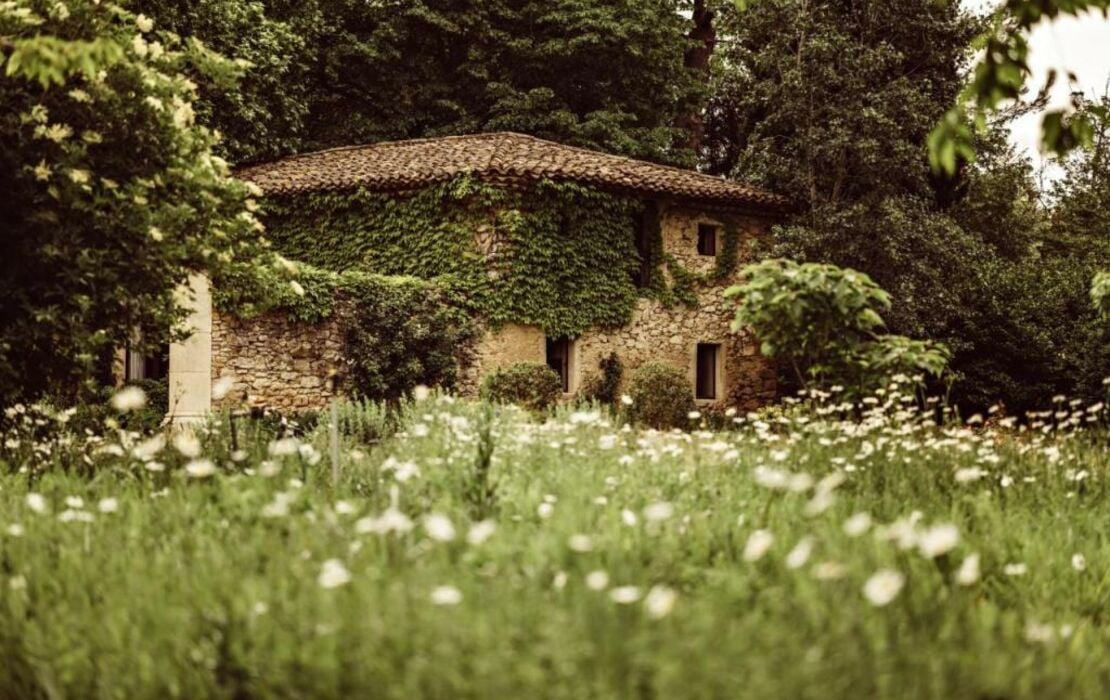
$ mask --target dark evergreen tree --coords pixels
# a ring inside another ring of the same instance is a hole
[[[183,36],[195,36],[225,54],[252,62],[241,90],[227,94],[214,86],[204,90],[203,116],[227,137],[226,152],[236,162],[264,159],[285,152],[372,141],[501,130],[518,131],[571,144],[664,162],[692,164],[693,154],[680,136],[679,115],[699,112],[697,72],[683,64],[692,22],[678,11],[688,4],[683,0],[420,0],[402,3],[368,3],[361,0],[202,0],[133,0],[136,7]]]

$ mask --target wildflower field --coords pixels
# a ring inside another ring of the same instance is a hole
[[[66,415],[19,407],[8,411],[17,427],[4,438],[0,504],[0,697],[730,698],[1101,698],[1110,690],[1110,510],[1106,477],[1110,462],[1103,407],[1060,404],[1021,429],[1006,420],[967,425],[941,420],[895,389],[860,407],[807,402],[764,416],[692,418],[688,432],[637,430],[598,408],[566,408],[544,421],[514,409],[432,395],[405,405],[396,419],[374,406],[344,405],[335,445],[326,415],[316,426],[283,426],[221,416],[193,434],[66,431]]]

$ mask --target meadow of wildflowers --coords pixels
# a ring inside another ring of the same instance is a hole
[[[328,426],[286,434],[222,415],[193,433],[143,435],[109,429],[100,434],[64,429],[69,414],[15,406],[0,452],[0,697],[740,698],[1101,698],[1110,690],[1110,510],[1106,478],[1110,457],[1104,407],[1059,403],[1021,427],[1008,419],[942,421],[894,387],[858,407],[837,405],[833,396],[758,416],[691,417],[689,430],[663,433],[633,428],[595,407],[565,408],[544,422],[522,411],[431,395],[406,405],[395,427],[371,441],[360,431],[339,431],[339,483],[332,483]]]

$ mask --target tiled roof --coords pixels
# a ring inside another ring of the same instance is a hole
[[[503,132],[379,143],[339,148],[288,157],[238,170],[237,177],[254,182],[268,195],[287,195],[306,192],[345,190],[361,186],[375,191],[395,191],[423,187],[466,173],[489,179],[513,179],[536,180],[543,178],[575,181],[606,189],[746,208],[779,209],[787,205],[783,198],[758,188],[692,171],[565,145],[513,132]]]

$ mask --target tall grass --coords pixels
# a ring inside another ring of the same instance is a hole
[[[895,390],[862,407],[862,416],[828,403],[765,420],[746,418],[724,430],[638,431],[598,411],[565,409],[541,424],[524,412],[437,396],[408,405],[397,422],[372,406],[344,408],[339,484],[330,481],[326,425],[298,440],[242,425],[232,446],[226,420],[165,442],[125,432],[47,440],[48,431],[12,430],[5,440],[0,510],[0,697],[765,698],[883,697],[992,698],[1105,697],[1110,687],[1110,563],[1107,432],[1101,407],[1066,406],[1026,427],[936,425]]]

